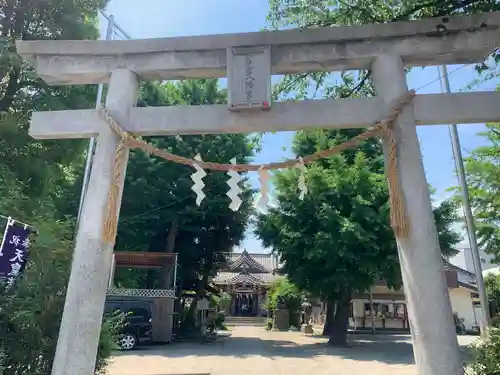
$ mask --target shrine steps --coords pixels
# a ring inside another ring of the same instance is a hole
[[[264,327],[266,323],[267,319],[266,317],[251,317],[231,316],[226,316],[224,323],[227,327],[242,326],[255,326]]]

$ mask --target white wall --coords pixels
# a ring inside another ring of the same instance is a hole
[[[450,258],[449,261],[452,264],[456,266],[464,269],[470,272],[475,273],[475,271],[472,256],[472,252],[469,246],[464,244],[460,244],[457,246],[460,251],[460,253],[455,256]],[[491,262],[493,256],[486,254],[483,250],[479,249],[479,253],[481,261],[481,266],[482,270],[485,270],[493,268],[498,267],[498,265]]]
[[[464,325],[467,330],[471,330],[473,326],[477,326],[471,295],[470,291],[464,288],[454,288],[449,290],[450,300],[452,308],[453,313],[457,313],[459,318],[464,319]]]

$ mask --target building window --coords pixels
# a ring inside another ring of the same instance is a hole
[[[404,318],[405,316],[405,305],[400,303],[399,303],[395,305],[395,317],[400,318]]]
[[[486,263],[486,260],[484,258],[480,258],[481,263],[484,264]]]

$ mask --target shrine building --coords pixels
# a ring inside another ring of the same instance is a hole
[[[266,311],[261,307],[266,298],[267,292],[273,283],[283,277],[278,274],[278,257],[272,254],[258,253],[249,253],[245,250],[242,252],[237,252],[228,254],[228,265],[215,276],[212,281],[219,290],[227,292],[231,296],[232,300],[231,304],[226,313],[231,316],[266,316]]]

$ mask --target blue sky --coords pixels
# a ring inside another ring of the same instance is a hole
[[[258,31],[264,27],[268,8],[267,0],[182,0],[143,0],[139,1],[121,0],[111,0],[107,9],[108,13],[114,15],[116,23],[134,38],[151,38],[226,33]],[[419,127],[418,132],[428,182],[437,189],[435,199],[440,200],[447,196],[446,189],[457,184],[447,125],[437,126]],[[293,133],[266,134],[263,139],[262,150],[255,158],[256,163],[275,161],[290,156],[289,151],[283,150],[291,144]],[[437,93],[441,91],[437,67],[413,68],[408,77],[408,86],[415,89],[427,85],[417,93]],[[476,135],[484,127],[479,124],[459,125],[462,152],[466,155],[473,149],[484,144],[484,140]],[[452,71],[460,66],[449,66],[451,91],[460,91],[477,77],[471,65]],[[264,251],[258,239],[249,234],[241,247],[253,252]],[[500,81],[496,80],[484,83],[474,88],[474,90],[485,91],[493,90]],[[101,34],[105,35],[107,21],[101,17]],[[251,179],[258,187],[256,177]]]

